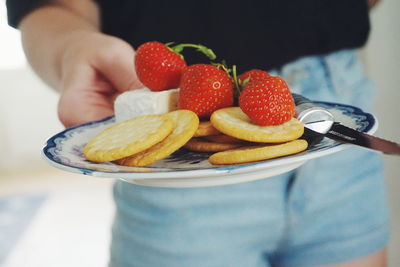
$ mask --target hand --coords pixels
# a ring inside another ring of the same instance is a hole
[[[127,90],[137,89],[143,87],[137,78],[134,66],[134,56],[135,52],[131,46],[123,40],[97,32],[90,32],[78,31],[69,34],[65,42],[64,51],[60,59],[61,88],[61,96],[59,100],[58,111],[58,115],[61,122],[67,127],[99,119],[113,115],[113,102],[116,96]]]

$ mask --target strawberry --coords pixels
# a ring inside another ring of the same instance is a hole
[[[244,88],[239,97],[239,105],[243,112],[249,116],[256,124],[264,126],[269,125],[278,125],[288,121],[295,115],[295,106],[293,98],[289,89],[286,83],[282,78],[272,76],[268,78],[257,82],[253,82],[249,84]]]
[[[255,82],[267,79],[267,78],[271,77],[269,73],[261,70],[255,69],[254,69],[244,73],[239,76],[239,81],[240,79],[241,83],[244,87],[249,84],[253,82]],[[247,83],[245,84],[242,83],[245,83],[246,81],[247,79]]]
[[[195,64],[186,68],[182,76],[180,87],[179,106],[180,109],[187,109],[193,111],[201,118],[208,118],[215,110],[233,105],[233,81],[226,71],[222,70],[215,66],[207,64]]]
[[[187,65],[184,59],[179,54],[174,52],[164,44],[159,42],[147,42],[138,47],[135,58],[136,71],[139,79],[146,87],[153,91],[160,91],[169,89],[178,88],[182,71]]]
[[[173,43],[165,44],[154,41],[150,42],[147,42],[139,46],[136,52],[135,61],[136,72],[140,81],[147,87],[153,91],[160,91],[169,89],[178,88],[183,70],[188,66],[180,52],[186,47],[196,48],[200,52],[201,52],[211,59],[215,59],[216,57],[212,50],[202,45],[188,44],[179,44],[172,47],[168,47]]]

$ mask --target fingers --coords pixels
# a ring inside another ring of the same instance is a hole
[[[129,44],[117,38],[98,34],[83,36],[80,40],[76,40],[64,55],[62,59],[61,68],[61,96],[59,100],[58,111],[60,121],[67,127],[87,122],[101,119],[105,117],[113,115],[113,103],[116,96],[124,91],[136,89],[143,87],[136,75],[134,64],[134,50]]]
[[[84,123],[104,118],[113,115],[113,95],[116,91],[111,84],[99,76],[99,74],[88,65],[82,64],[78,64],[64,73],[62,83],[63,88],[58,105],[58,117],[65,127],[70,127]]]
[[[81,124],[102,119],[113,115],[113,111],[112,107],[108,104],[107,99],[101,99],[101,96],[96,100],[91,103],[82,103],[81,98],[78,98],[79,95],[75,94],[67,94],[60,98],[58,108],[58,112],[59,118],[62,124],[66,127],[72,127]],[[90,94],[82,95],[82,97],[90,96]],[[74,103],[74,105],[66,104],[68,103]]]

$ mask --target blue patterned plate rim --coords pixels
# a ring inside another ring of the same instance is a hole
[[[211,166],[210,168],[190,169],[183,169],[173,168],[169,169],[163,168],[143,168],[144,171],[129,170],[125,171],[101,170],[94,168],[89,168],[77,167],[73,165],[62,162],[50,151],[58,146],[56,140],[60,140],[67,138],[67,134],[76,130],[113,122],[115,117],[111,116],[97,121],[90,122],[69,128],[62,131],[49,138],[42,150],[42,154],[47,162],[54,167],[71,172],[100,177],[116,178],[139,179],[150,179],[155,178],[160,179],[210,176],[223,175],[233,173],[246,173],[246,172],[279,167],[300,162],[304,162],[310,159],[320,157],[340,151],[351,146],[331,141],[332,143],[328,147],[308,149],[304,152],[298,154],[275,159],[245,164],[224,166]],[[362,109],[351,105],[318,101],[317,103],[329,109],[336,109],[341,111],[344,116],[355,117],[360,117],[363,125],[361,131],[372,134],[377,130],[378,124],[376,118],[373,114],[364,112]]]

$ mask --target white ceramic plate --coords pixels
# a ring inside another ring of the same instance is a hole
[[[94,163],[86,160],[82,154],[82,148],[96,134],[115,123],[114,116],[103,120],[88,123],[65,130],[55,135],[48,140],[42,152],[46,160],[53,166],[66,171],[99,177],[123,179],[128,182],[142,185],[162,187],[199,187],[232,184],[266,178],[292,170],[302,165],[308,160],[330,154],[345,149],[350,145],[341,144],[326,138],[311,146],[304,152],[294,155],[247,164],[224,166],[210,164],[207,159],[210,154],[193,152],[182,148],[167,158],[147,167],[130,167],[120,166],[110,162],[104,163]],[[371,114],[367,113],[356,107],[340,104],[324,102],[318,102],[333,113],[336,120],[349,127],[372,134],[377,130],[377,119]]]

